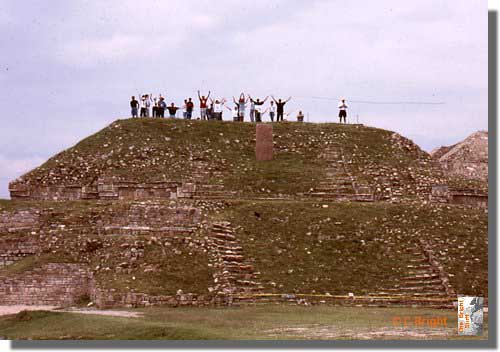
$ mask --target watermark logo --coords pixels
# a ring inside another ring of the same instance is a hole
[[[421,316],[393,316],[392,321],[393,327],[400,328],[429,328],[433,329],[440,328],[447,328],[447,317],[443,316],[435,316],[431,317]]]
[[[458,296],[458,335],[469,335],[482,336],[483,332],[483,313],[484,297]]]

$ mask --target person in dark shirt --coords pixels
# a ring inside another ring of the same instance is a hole
[[[273,101],[276,103],[277,109],[277,120],[275,121],[283,121],[284,109],[284,105],[291,100],[291,97],[284,101],[281,100],[283,99],[279,99],[278,101],[272,96]]]
[[[169,108],[167,108],[169,112],[170,118],[175,118],[176,114],[176,112],[179,108],[175,106],[173,102],[172,102],[170,106],[167,107]]]
[[[132,96],[131,99],[130,104],[131,110],[131,114],[133,118],[137,118],[138,116],[138,111],[139,103],[135,98],[135,96]]]
[[[251,101],[256,107],[254,111],[254,115],[256,123],[257,122],[262,122],[261,115],[262,117],[262,105],[267,101],[268,97],[266,97],[262,102],[258,97],[255,101],[250,95],[249,97]]]
[[[162,118],[164,118],[164,113],[166,106],[166,104],[163,97],[160,97],[159,100],[157,111],[157,117]]]
[[[192,113],[194,109],[194,103],[192,102],[192,98],[189,98],[186,104],[186,117],[187,119],[191,119],[192,117]]]

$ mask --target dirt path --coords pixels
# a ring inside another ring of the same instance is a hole
[[[0,316],[5,315],[15,314],[21,312],[19,311],[28,310],[53,310],[57,308],[58,307],[52,306],[46,306],[26,305],[11,305],[7,306],[0,306]]]
[[[11,305],[9,306],[0,306],[0,316],[14,314],[16,314],[24,310],[37,311],[37,310],[52,311],[73,313],[82,314],[87,314],[102,315],[120,317],[142,317],[144,313],[140,312],[127,311],[123,310],[101,310],[85,308],[77,308],[61,309],[55,306],[31,305]]]

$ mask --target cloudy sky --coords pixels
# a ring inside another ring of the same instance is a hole
[[[348,100],[352,122],[357,117],[360,123],[393,130],[411,138],[426,150],[445,144],[451,144],[480,129],[487,129],[487,2],[474,0],[377,1],[359,0],[308,1],[304,0],[134,1],[125,0],[107,1],[30,1],[0,0],[0,98],[2,109],[0,135],[0,198],[8,195],[7,182],[38,165],[50,156],[104,127],[117,118],[129,116],[128,98],[141,92],[163,93],[169,102],[180,104],[185,97],[195,97],[197,89],[210,90],[214,96],[229,98],[243,91],[257,98],[273,93],[278,97],[294,97],[287,107],[293,116],[301,108],[313,122],[336,121],[338,97],[343,96]],[[440,104],[398,104],[403,102]]]

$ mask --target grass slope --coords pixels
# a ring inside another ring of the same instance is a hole
[[[239,227],[237,234],[246,255],[255,259],[256,269],[262,273],[261,277],[269,290],[281,292],[346,294],[350,292],[364,294],[395,286],[399,278],[408,275],[409,256],[405,249],[417,245],[421,237],[433,244],[438,256],[446,271],[452,275],[451,282],[459,293],[487,296],[488,270],[488,252],[487,215],[485,211],[452,207],[410,205],[342,203],[329,204],[327,209],[317,202],[239,202],[235,201],[216,217],[230,221]]]

